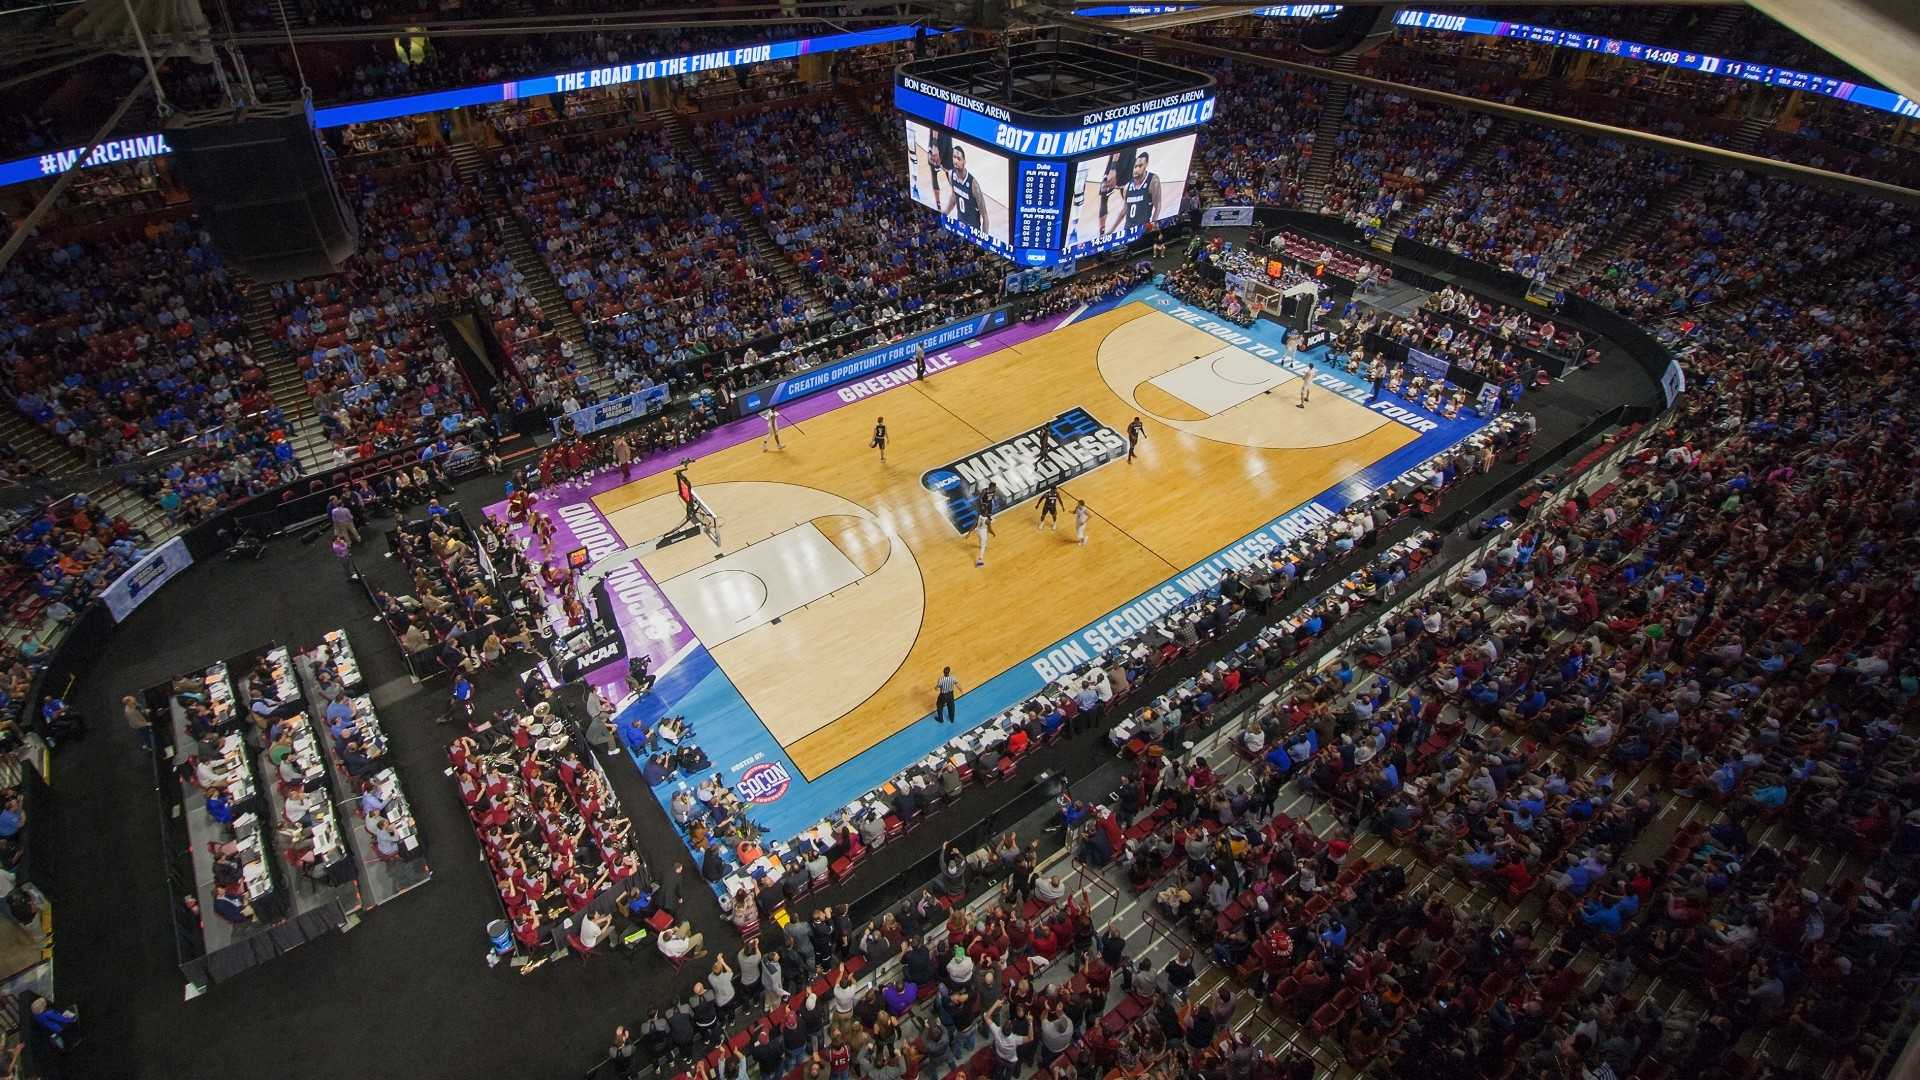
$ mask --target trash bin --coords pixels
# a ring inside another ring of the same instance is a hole
[[[512,951],[513,946],[510,923],[504,919],[498,919],[490,922],[487,927],[487,931],[491,939],[493,951],[497,954],[504,955]]]

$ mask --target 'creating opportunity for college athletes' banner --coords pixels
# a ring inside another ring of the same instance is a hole
[[[101,596],[115,622],[123,621],[142,602],[168,580],[193,563],[193,558],[183,538],[176,536],[140,560],[122,574],[104,590]]]
[[[930,352],[1006,327],[1010,308],[1001,306],[920,334],[744,392],[737,400],[741,416],[745,416],[859,379],[911,360],[917,346]]]

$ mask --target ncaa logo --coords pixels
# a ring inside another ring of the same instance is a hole
[[[958,473],[947,469],[931,470],[923,479],[923,485],[933,491],[946,491],[962,484],[962,479]]]
[[[623,642],[617,638],[579,657],[579,666],[582,671],[588,670],[620,654]]]
[[[748,769],[736,785],[736,792],[741,798],[756,804],[767,804],[778,800],[788,791],[792,778],[783,765],[771,762],[764,762]]]

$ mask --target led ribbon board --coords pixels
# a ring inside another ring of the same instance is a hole
[[[615,86],[661,78],[731,68],[911,39],[919,29],[910,24],[745,46],[661,58],[648,59],[475,86],[321,108],[314,110],[315,127],[324,129],[533,97]],[[82,165],[87,168],[138,161],[172,153],[163,132],[122,137],[102,142]],[[76,163],[84,145],[0,163],[0,187],[52,178]]]
[[[1194,10],[1207,6],[1199,4],[1113,4],[1075,8],[1071,14],[1086,17],[1130,17],[1180,13]],[[1284,4],[1259,8],[1239,13],[1247,16],[1271,18],[1306,18],[1334,14],[1341,11],[1343,6],[1338,4]]]
[[[1068,158],[1128,142],[1197,127],[1211,120],[1217,102],[1210,88],[1192,90],[1152,101],[1138,102],[1073,119],[1022,115],[1017,118],[1007,110],[955,93],[903,74],[896,82],[895,103],[897,110],[1021,157]]]
[[[1509,38],[1640,61],[1821,95],[1905,117],[1920,117],[1920,103],[1894,92],[1823,75],[1546,26],[1410,9],[1396,13],[1395,22],[1399,27]]]

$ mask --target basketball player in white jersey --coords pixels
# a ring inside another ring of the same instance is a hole
[[[1077,543],[1084,545],[1087,541],[1090,512],[1084,500],[1078,500],[1074,515]]]
[[[989,517],[983,514],[977,517],[974,529],[974,533],[978,539],[978,550],[975,564],[977,568],[983,567],[991,533],[991,521]]]
[[[1161,197],[1159,177],[1148,170],[1148,153],[1140,152],[1135,157],[1132,175],[1124,190],[1125,204],[1125,229],[1128,236],[1137,235],[1160,217]]]
[[[779,420],[777,412],[770,406],[761,414],[767,426],[767,433],[763,436],[762,443],[763,453],[768,449],[768,442],[770,438],[774,449],[784,449],[779,432]]]
[[[945,213],[971,228],[984,232],[989,231],[989,217],[978,178],[967,172],[966,151],[956,143],[951,149],[952,165],[948,175],[949,189]]]

